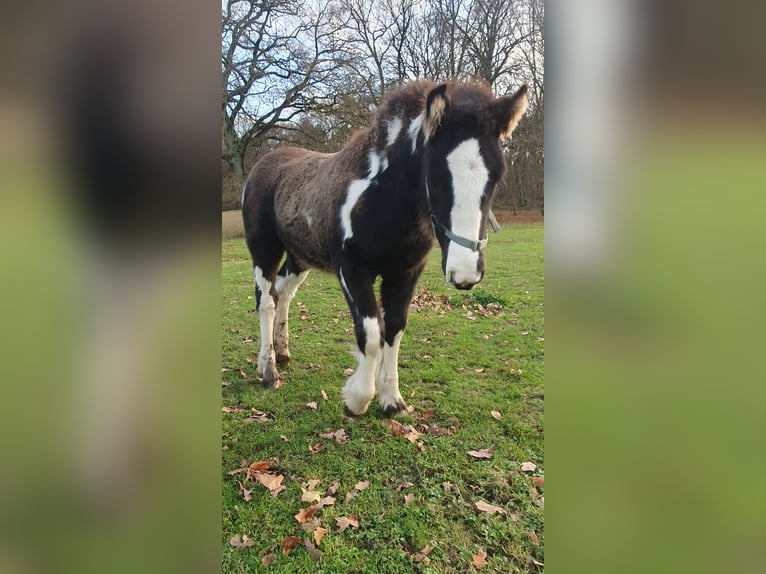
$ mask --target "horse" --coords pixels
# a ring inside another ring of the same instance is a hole
[[[354,134],[342,150],[329,154],[292,147],[277,148],[255,163],[243,187],[242,210],[246,242],[252,258],[257,312],[260,325],[260,346],[256,374],[268,388],[281,386],[277,365],[289,362],[288,308],[310,267],[335,273],[352,314],[358,351],[358,366],[341,391],[345,411],[350,416],[365,414],[374,395],[388,418],[408,408],[399,392],[398,357],[411,299],[435,238],[441,248],[441,267],[448,284],[467,291],[482,280],[485,270],[486,227],[493,191],[506,168],[500,140],[512,133],[528,106],[527,84],[511,95],[495,98],[487,86],[477,82],[448,82],[439,84],[426,80],[414,80],[386,94],[374,115],[372,126]],[[374,282],[381,276],[380,309],[374,291]]]

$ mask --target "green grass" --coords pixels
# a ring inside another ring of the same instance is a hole
[[[223,240],[223,368],[223,405],[252,407],[272,414],[268,423],[244,422],[247,412],[223,413],[223,572],[357,572],[384,573],[473,571],[472,556],[481,548],[489,555],[482,572],[542,572],[544,536],[541,491],[519,467],[524,460],[538,464],[534,475],[543,475],[543,369],[544,365],[543,224],[516,224],[491,235],[486,255],[488,268],[484,282],[467,294],[448,288],[442,277],[438,248],[432,252],[418,288],[420,309],[411,312],[400,355],[400,390],[414,412],[397,418],[421,432],[422,447],[392,433],[375,401],[366,415],[353,419],[344,416],[340,398],[344,369],[354,367],[352,322],[335,277],[313,270],[292,304],[290,322],[292,363],[279,371],[285,385],[277,390],[265,390],[254,378],[254,366],[246,358],[258,353],[258,328],[249,255],[242,239]],[[341,480],[335,505],[322,508],[315,514],[329,532],[318,547],[324,555],[314,561],[302,545],[284,555],[278,545],[286,536],[311,537],[294,518],[302,507],[300,483],[319,478],[322,496],[334,478]],[[261,484],[249,484],[253,500],[244,502],[237,483],[243,475],[229,476],[227,471],[265,459],[284,476],[285,490],[273,498]],[[360,529],[339,532],[334,518],[354,514],[360,516]],[[320,438],[317,433],[344,429],[350,440],[344,444]],[[473,505],[480,500],[506,509],[507,516],[479,512]],[[228,544],[234,534],[249,535],[255,545],[239,550]],[[487,448],[494,453],[489,460],[471,458],[466,451]],[[360,480],[371,484],[347,503],[346,494]],[[413,556],[427,545],[435,549],[419,563]],[[269,567],[261,565],[262,556],[273,552],[278,557]],[[426,426],[450,430],[448,435],[428,434]],[[307,446],[322,442],[326,447],[314,455]],[[503,413],[500,422],[489,415],[492,409]],[[394,489],[405,481],[414,485],[399,492]],[[404,506],[404,494],[414,494],[413,502]],[[304,319],[299,318],[298,302],[305,306]],[[445,490],[443,482],[455,484],[455,490]],[[318,404],[316,412],[305,405],[312,401]],[[534,530],[539,546],[529,536]]]

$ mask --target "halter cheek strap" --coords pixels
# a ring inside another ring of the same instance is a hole
[[[488,236],[483,239],[476,241],[460,236],[454,233],[440,222],[434,212],[431,204],[429,187],[427,176],[425,179],[425,187],[427,203],[434,235],[436,235],[437,228],[451,241],[472,251],[477,252],[485,248],[488,242]]]

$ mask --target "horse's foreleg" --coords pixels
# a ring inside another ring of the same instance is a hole
[[[286,364],[290,359],[289,345],[288,314],[290,303],[295,296],[298,288],[303,282],[308,274],[308,271],[299,266],[289,255],[277,276],[275,284],[278,300],[277,298],[274,328],[274,344],[277,364]]]
[[[360,415],[366,411],[375,394],[375,378],[382,346],[382,323],[373,291],[373,277],[346,264],[339,271],[339,279],[353,316],[357,343],[360,352],[358,368],[347,381],[342,392],[343,401],[346,412],[351,415]]]
[[[392,416],[408,408],[399,391],[398,364],[399,348],[406,324],[409,306],[415,286],[423,268],[422,266],[411,273],[396,278],[384,277],[381,288],[382,301],[384,310],[385,338],[380,367],[377,378],[378,401],[386,416]]]
[[[266,277],[261,267],[255,266],[254,272],[256,291],[256,302],[260,323],[260,350],[257,363],[256,375],[263,377],[263,384],[270,387],[280,387],[279,375],[276,368],[275,353],[273,341],[273,334],[276,311],[276,299],[272,280]],[[270,276],[273,280],[274,275],[273,270]]]

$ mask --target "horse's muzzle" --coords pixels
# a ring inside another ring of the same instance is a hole
[[[483,273],[479,275],[478,279],[475,281],[466,280],[456,281],[456,276],[454,271],[450,271],[448,278],[448,283],[452,286],[459,290],[470,290],[483,279]]]

